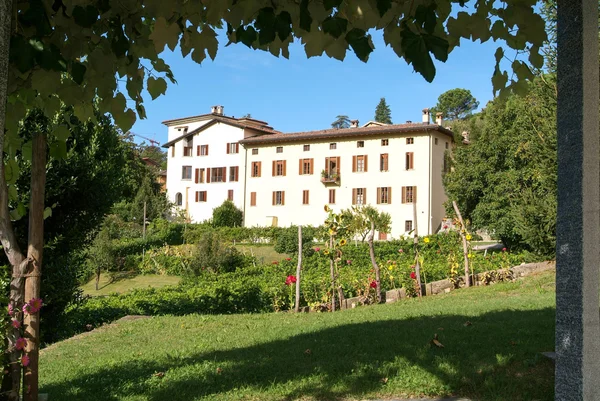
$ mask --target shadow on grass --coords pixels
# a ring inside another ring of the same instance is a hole
[[[481,401],[514,400],[553,400],[554,367],[552,362],[539,356],[539,352],[552,350],[554,346],[554,308],[530,311],[498,311],[478,316],[444,315],[430,317],[348,324],[248,347],[168,358],[160,361],[133,361],[100,369],[90,374],[83,374],[72,380],[43,386],[42,391],[50,394],[50,399],[116,401],[129,396],[152,401],[183,401],[226,398],[224,393],[246,395],[245,399],[268,399],[293,400],[304,397],[322,400],[363,399],[368,395],[399,396],[406,394],[431,396],[462,396]],[[428,344],[436,332],[445,348],[438,348]],[[163,378],[154,377],[155,372],[166,372]]]

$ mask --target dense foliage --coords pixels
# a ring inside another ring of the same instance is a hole
[[[392,124],[391,110],[385,99],[386,98],[381,98],[376,108],[375,113],[374,120],[381,123],[388,124]]]
[[[440,95],[437,103],[431,110],[433,119],[436,119],[436,113],[442,113],[443,118],[451,120],[460,120],[468,117],[476,110],[479,105],[479,103],[471,93],[470,90],[460,88],[456,88],[445,92]]]
[[[221,205],[213,209],[212,221],[213,227],[241,227],[243,224],[243,211],[236,207],[234,203],[229,200],[225,200]]]

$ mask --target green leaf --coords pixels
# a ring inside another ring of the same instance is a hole
[[[386,12],[391,8],[391,0],[376,0],[377,8],[381,17],[383,17]]]
[[[425,41],[426,46],[429,51],[434,54],[435,58],[442,62],[446,62],[448,58],[449,42],[445,39],[434,35],[426,34],[423,37]]]
[[[10,61],[14,64],[21,73],[25,73],[33,68],[35,64],[35,52],[33,48],[23,36],[19,35],[14,35],[11,39],[10,44],[10,48],[9,57]]]
[[[52,208],[48,207],[47,206],[44,210],[43,217],[45,219],[52,216]]]
[[[330,16],[323,21],[322,26],[324,32],[332,36],[337,39],[344,33],[346,32],[348,23],[346,19],[335,16],[332,17]]]
[[[495,69],[494,73],[492,77],[492,81],[493,89],[494,93],[500,91],[506,87],[506,83],[508,82],[508,75],[506,71],[502,72],[501,74],[498,64]]]
[[[147,88],[153,100],[160,96],[160,95],[165,94],[167,87],[166,81],[162,78],[155,79],[154,77],[149,77],[147,83]]]
[[[98,20],[99,14],[98,10],[92,5],[88,5],[84,8],[80,6],[75,6],[72,13],[75,23],[85,28],[90,28]]]
[[[114,54],[118,57],[122,57],[126,54],[129,49],[130,45],[129,40],[125,36],[121,26],[119,25],[114,29],[112,30],[111,41],[111,48]]]
[[[13,158],[9,158],[5,163],[5,178],[8,183],[15,183],[18,178],[20,173],[19,170],[19,166],[15,159]]]
[[[416,10],[415,14],[415,18],[418,23],[425,29],[425,31],[431,34],[434,32],[435,27],[437,23],[437,17],[435,11],[436,7],[436,3],[431,3],[429,6],[419,5]]]
[[[405,54],[406,60],[412,64],[415,71],[420,73],[428,82],[432,82],[436,74],[436,70],[424,39],[423,37],[412,32],[405,22],[403,23],[401,32],[402,42],[402,48]]]
[[[292,32],[292,22],[290,14],[286,11],[282,11],[277,17],[275,21],[275,30],[276,30],[280,40],[283,42],[289,37]]]
[[[536,68],[540,69],[542,68],[544,63],[544,59],[542,55],[539,54],[539,47],[535,46],[531,46],[530,51],[529,60],[533,67]]]
[[[504,51],[502,47],[498,47],[495,53],[495,58],[497,63],[499,63],[502,59],[504,56]]]
[[[124,132],[125,132],[129,131],[135,122],[136,118],[135,112],[131,109],[127,109],[127,111],[123,113],[123,112],[118,115],[119,116],[114,116],[115,120],[115,121],[119,127]]]
[[[328,11],[335,7],[337,7],[336,8],[340,6],[342,2],[342,0],[324,0],[323,3],[324,8]]]
[[[32,158],[32,141],[28,141],[24,143],[23,144],[21,148],[21,152],[23,159],[29,162],[31,162]]]
[[[218,44],[217,35],[213,29],[209,26],[204,26],[199,36],[200,42],[204,48],[206,48],[208,54],[211,59],[215,60],[217,54],[218,48]]]
[[[236,31],[236,41],[241,42],[250,48],[256,40],[258,35],[254,27],[250,26],[247,28],[240,26]]]
[[[67,126],[61,124],[55,127],[53,133],[57,140],[62,141],[66,141],[71,135],[71,133]]]
[[[178,42],[180,32],[182,31],[177,23],[169,24],[164,17],[157,18],[153,28],[153,30],[149,37],[154,43],[156,52],[161,53],[164,49],[165,44],[167,44],[171,50],[174,50]]]
[[[83,80],[87,67],[81,63],[77,62],[78,61],[73,61],[71,64],[71,74],[75,82],[80,85],[83,83]]]
[[[300,28],[308,32],[310,32],[313,20],[308,9],[308,6],[309,0],[302,0],[300,6],[300,20],[299,24]]]
[[[367,36],[365,31],[355,28],[348,32],[345,38],[348,43],[352,48],[357,56],[360,60],[366,62],[370,54],[373,50],[373,47],[369,37]]]
[[[273,8],[268,7],[260,9],[254,24],[259,31],[258,36],[259,43],[261,46],[270,43],[274,40],[276,35],[275,26],[275,21],[276,19]]]
[[[500,20],[496,20],[492,26],[491,30],[491,34],[494,39],[494,40],[503,39],[507,37],[508,35],[508,30],[504,22]]]
[[[67,149],[66,142],[64,141],[54,141],[50,144],[49,149],[49,153],[52,158],[59,160],[66,158],[67,154]]]

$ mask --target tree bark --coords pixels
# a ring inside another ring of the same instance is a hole
[[[415,271],[418,289],[418,296],[421,297],[422,295],[422,291],[420,273],[419,255],[418,250],[418,234],[417,213],[416,202],[413,202],[413,209],[414,231],[414,237],[413,241],[415,253]]]
[[[336,282],[334,263],[333,256],[334,258],[333,251],[333,236],[330,235],[330,248],[329,246],[330,254],[330,271],[332,286],[332,293],[331,308],[332,312],[335,312],[336,308],[336,299],[335,295],[336,287],[335,281]]]
[[[303,247],[302,238],[302,226],[298,226],[298,262],[296,272],[296,289],[295,310],[297,314],[299,312],[300,296],[300,284],[301,276],[300,278],[301,272]]]
[[[379,266],[377,265],[374,253],[374,247],[373,240],[374,242],[375,225],[373,221],[371,221],[371,229],[370,234],[368,240],[369,252],[372,265],[375,272],[376,280],[376,294],[378,303],[382,302],[381,290],[380,281],[380,275]]]
[[[458,207],[456,201],[452,201],[453,207],[461,225],[461,228],[459,232],[462,239],[465,271],[465,286],[470,287],[469,270],[468,247],[465,232],[466,232],[466,228],[463,221],[462,216]]]
[[[31,194],[29,214],[29,233],[28,258],[31,262],[25,282],[25,302],[35,298],[40,298],[41,273],[44,239],[44,211],[46,171],[47,143],[45,133],[40,132],[33,135]],[[39,311],[32,314],[25,314],[25,336],[27,340],[25,351],[30,359],[30,364],[24,368],[24,401],[38,401],[38,378],[39,344],[40,335],[39,330]]]

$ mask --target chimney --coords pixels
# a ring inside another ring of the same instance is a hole
[[[211,113],[214,114],[219,115],[223,115],[224,107],[220,105],[216,105],[211,107]]]
[[[429,124],[430,118],[430,112],[428,108],[424,108],[423,111],[422,122],[425,124]]]
[[[351,120],[351,128],[358,128],[359,124],[359,120]]]
[[[407,124],[412,124],[412,121],[411,120],[407,120],[406,123]]]
[[[440,126],[440,128],[443,124],[443,113],[439,112],[437,113],[436,114],[436,124]]]
[[[468,131],[463,131],[461,135],[463,138],[463,144],[470,144],[470,135]]]

